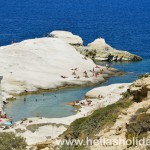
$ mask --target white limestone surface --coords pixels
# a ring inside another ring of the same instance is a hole
[[[31,91],[36,91],[42,89],[55,89],[59,87],[62,87],[70,85],[78,85],[102,82],[105,81],[103,75],[97,77],[93,77],[91,70],[96,66],[91,59],[84,59],[84,56],[79,53],[71,46],[67,43],[60,39],[56,38],[38,38],[36,39],[32,39],[23,41],[19,43],[15,43],[11,45],[5,46],[0,47],[0,75],[4,76],[1,83],[2,95],[2,99],[5,100],[12,97],[12,95],[20,94],[21,93]],[[105,67],[101,67],[101,69],[104,69],[104,72],[107,72],[108,76],[114,74],[115,74],[114,69],[112,73],[112,71],[108,71]],[[86,71],[89,78],[85,77],[84,71]],[[75,71],[76,75],[72,74],[75,68],[78,69]],[[100,68],[95,68],[95,72],[97,70],[99,71]],[[61,78],[61,76],[65,76],[67,78]]]
[[[59,31],[54,31],[50,33],[50,36],[55,38],[59,38],[63,40],[69,44],[74,45],[75,46],[76,45],[78,46],[81,45],[79,46],[83,45],[83,41],[82,38],[77,35],[75,35],[68,31],[64,31],[58,30]]]

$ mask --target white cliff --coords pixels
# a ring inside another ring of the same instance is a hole
[[[112,74],[115,74],[116,70],[112,69],[107,69],[104,67],[99,68],[95,68],[95,65],[91,59],[84,59],[84,56],[80,54],[71,46],[62,40],[55,38],[41,38],[37,39],[26,40],[19,43],[15,43],[11,45],[0,47],[0,75],[4,76],[1,84],[3,101],[4,99],[9,98],[13,95],[19,94],[24,92],[37,91],[43,89],[53,89],[66,86],[73,85],[94,84],[92,83],[104,82],[106,74],[109,76],[112,76]],[[96,78],[91,71],[94,67],[96,72],[101,69],[105,70],[103,72],[104,76],[102,75]],[[86,78],[84,73],[86,70],[87,76]]]
[[[142,58],[136,55],[130,53],[126,51],[121,50],[117,50],[112,47],[106,43],[105,39],[101,38],[99,38],[93,41],[93,42],[88,44],[87,46],[83,47],[79,46],[81,47],[76,47],[80,52],[80,53],[85,55],[97,61],[135,61],[142,60]]]
[[[130,53],[126,51],[121,50],[117,50],[106,43],[105,39],[101,38],[96,39],[92,42],[87,45],[88,46],[83,46],[83,43],[82,38],[76,35],[74,35],[70,32],[66,31],[54,31],[50,33],[51,38],[52,37],[59,38],[63,40],[69,44],[70,44],[76,48],[81,54],[85,55],[85,56],[97,61],[137,61],[142,60],[142,58],[136,55]]]
[[[74,35],[70,32],[66,31],[54,31],[50,33],[50,36],[55,38],[59,38],[63,40],[69,44],[73,45],[74,46],[82,46],[83,45],[83,41],[82,38],[76,35]]]

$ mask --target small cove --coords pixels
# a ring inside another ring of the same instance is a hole
[[[39,116],[44,117],[54,118],[58,117],[58,118],[72,115],[76,113],[73,108],[65,104],[67,102],[76,100],[80,100],[84,99],[84,94],[95,87],[83,87],[81,88],[69,88],[47,93],[41,94],[36,94],[21,96],[17,96],[16,100],[8,102],[10,103],[6,105],[4,109],[8,116],[9,117],[13,117],[15,122],[16,121],[17,121],[24,118],[31,117]],[[118,69],[129,73],[123,76],[115,77],[110,78],[107,82],[100,85],[94,86],[96,87],[108,85],[116,83],[127,83],[132,82],[137,79],[139,75],[149,72],[150,66],[150,62],[149,58],[139,62],[135,62],[129,63],[130,62],[122,63],[117,62],[111,63],[111,66]],[[106,63],[107,62],[96,63],[100,65],[105,65]]]

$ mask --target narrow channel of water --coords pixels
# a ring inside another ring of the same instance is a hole
[[[80,100],[84,99],[84,96],[86,92],[90,90],[95,87],[83,87],[85,88],[73,88],[65,89],[53,92],[45,93],[44,95],[42,94],[36,94],[24,96],[18,96],[16,100],[14,101],[10,101],[5,107],[5,112],[7,112],[8,116],[9,117],[13,117],[15,122],[16,121],[28,117],[33,117],[37,116],[54,118],[57,117],[64,117],[75,114],[75,112],[73,108],[65,104],[67,102],[76,100]],[[123,71],[129,72],[127,75],[118,77],[114,77],[110,78],[107,82],[97,86],[96,87],[108,85],[116,83],[127,83],[132,82],[137,79],[139,75],[144,74],[148,72],[150,72],[150,60],[148,59],[139,62],[127,63],[111,63],[112,67],[116,68]],[[99,63],[97,64],[103,65],[107,64],[105,63]],[[25,97],[26,101],[23,101]]]

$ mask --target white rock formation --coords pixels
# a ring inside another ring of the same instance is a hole
[[[33,39],[24,41],[19,43],[15,43],[11,45],[0,47],[0,75],[4,76],[1,84],[3,100],[10,97],[10,95],[18,94],[23,92],[32,91],[36,91],[42,89],[49,89],[61,87],[71,85],[78,85],[94,83],[106,81],[102,75],[96,78],[91,75],[94,75],[90,71],[96,66],[91,59],[87,59],[85,60],[83,55],[79,54],[74,48],[65,42],[60,39],[54,38],[40,38],[38,39]],[[105,73],[110,75],[115,74],[114,69],[112,73],[104,67],[100,67],[103,68]],[[74,68],[79,68],[75,72],[76,76],[72,74]],[[89,77],[89,78],[84,77],[84,71],[86,71]],[[62,75],[68,78],[61,78]],[[97,69],[99,72],[99,68],[95,68],[95,72]]]
[[[82,38],[76,35],[74,35],[70,32],[66,31],[54,31],[50,33],[50,36],[55,38],[59,38],[63,40],[69,44],[73,45],[74,46],[82,46],[83,45],[83,41]]]
[[[112,48],[107,44],[106,44],[105,40],[103,38],[100,38],[96,39],[92,42],[88,44],[88,46],[94,49],[94,48],[96,49],[99,48],[97,49],[102,49],[102,50],[106,48],[107,47],[108,48]]]
[[[119,84],[114,84],[106,86],[102,86],[102,87],[95,88],[86,93],[85,97],[86,96],[88,98],[93,98],[91,99],[98,98],[99,94],[100,95],[104,97],[108,97],[107,98],[113,95],[115,97],[116,94],[117,96],[118,97],[118,96],[121,97],[120,93],[122,93],[126,91],[130,84],[131,83],[123,83]],[[118,99],[120,98],[116,98]]]
[[[93,41],[93,42],[88,44],[88,46],[82,47],[84,46],[77,47],[75,48],[83,54],[86,55],[91,58],[95,60],[104,61],[133,61],[142,60],[142,58],[136,55],[130,53],[126,51],[121,50],[117,50],[113,48],[109,45],[107,44],[103,38],[99,38]]]
[[[66,31],[61,31],[57,30],[59,31],[54,31],[50,33],[51,38],[52,37],[61,39],[75,47],[77,50],[78,51],[84,55],[94,60],[99,61],[137,61],[142,60],[142,58],[136,55],[130,53],[126,51],[121,50],[117,50],[113,48],[105,42],[105,39],[101,38],[99,38],[95,40],[91,43],[90,42],[87,46],[83,46],[83,43],[82,38],[76,35],[74,35],[70,32]]]

